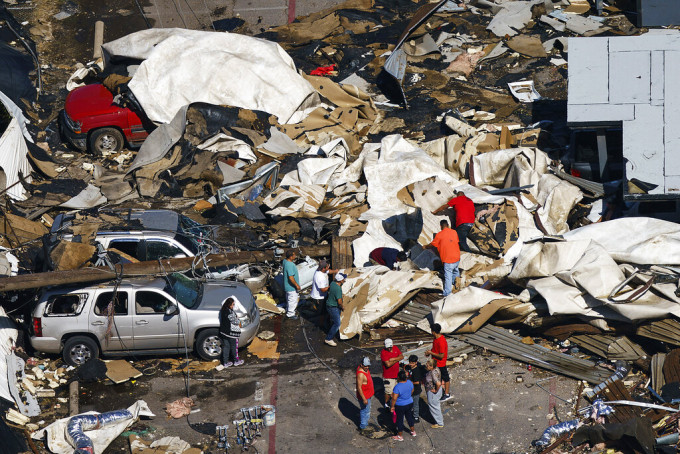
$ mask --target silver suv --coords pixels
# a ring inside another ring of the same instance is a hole
[[[198,223],[185,216],[170,210],[106,210],[100,212],[97,220],[106,219],[99,227],[95,235],[95,241],[118,256],[116,261],[152,261],[164,258],[176,258],[197,256],[201,250],[212,252],[213,234],[210,227]],[[87,218],[79,218],[77,212],[57,215],[50,231],[50,243],[55,244],[59,239],[73,240],[75,235],[71,233],[75,225],[89,222]]]
[[[61,353],[68,364],[79,365],[102,354],[115,355],[182,352],[185,347],[195,350],[200,357],[206,360],[218,359],[222,351],[219,336],[219,311],[225,299],[234,296],[241,302],[244,310],[236,310],[243,326],[239,346],[245,346],[253,339],[259,329],[260,315],[251,292],[243,283],[221,280],[196,281],[174,272],[165,278],[122,280],[119,285],[109,283],[83,287],[57,287],[44,290],[33,312],[30,342],[35,350],[48,353]]]

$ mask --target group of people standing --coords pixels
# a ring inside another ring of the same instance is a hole
[[[394,440],[403,442],[404,422],[405,418],[411,436],[416,437],[415,424],[420,421],[420,397],[424,386],[429,411],[433,421],[432,428],[438,429],[444,427],[443,415],[441,409],[441,402],[451,399],[449,392],[450,380],[446,362],[448,354],[448,345],[446,339],[441,333],[441,325],[435,324],[430,328],[434,338],[432,348],[424,353],[429,357],[424,366],[420,364],[416,355],[409,356],[407,363],[402,365],[403,354],[391,339],[386,339],[380,355],[383,375],[384,395],[383,405],[390,410],[395,428]],[[365,356],[357,368],[356,375],[356,390],[360,409],[359,428],[362,434],[368,435],[372,432],[368,425],[371,409],[371,398],[376,394],[370,371],[371,359]]]

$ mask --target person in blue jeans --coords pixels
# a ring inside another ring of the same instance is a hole
[[[411,432],[410,432],[413,437],[417,436],[414,428],[415,422],[413,412],[413,399],[414,385],[407,377],[405,370],[400,370],[397,379],[398,384],[393,387],[391,408],[392,412],[396,414],[397,434],[391,438],[397,441],[403,441],[402,433],[404,429],[403,420],[405,416]]]
[[[330,284],[326,303],[326,307],[330,317],[332,325],[327,334],[325,341],[327,345],[335,347],[337,344],[334,340],[335,335],[338,333],[341,322],[340,312],[344,309],[343,305],[342,286],[343,283],[346,278],[345,274],[338,272],[335,277],[335,280]]]
[[[364,357],[361,363],[357,368],[356,375],[356,391],[360,409],[360,420],[359,429],[362,435],[369,435],[371,431],[368,426],[371,408],[371,399],[374,395],[374,390],[373,381],[369,370],[371,363],[369,357]]]

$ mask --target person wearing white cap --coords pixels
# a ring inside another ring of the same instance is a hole
[[[342,284],[346,278],[345,274],[338,272],[335,277],[335,280],[329,285],[328,296],[326,302],[326,307],[330,317],[332,324],[325,339],[326,344],[334,347],[338,345],[334,340],[335,335],[338,333],[341,322],[340,312],[344,309],[343,305]]]
[[[383,371],[383,378],[385,393],[385,407],[389,409],[389,404],[391,400],[392,390],[397,383],[397,379],[399,371],[399,363],[404,357],[402,353],[398,347],[393,345],[392,339],[388,338],[384,342],[385,347],[381,352],[381,359]]]
[[[371,403],[371,399],[374,394],[374,390],[373,381],[369,369],[371,363],[369,357],[365,357],[357,368],[356,375],[356,392],[360,408],[360,420],[359,429],[363,435],[368,435],[369,431],[368,427],[368,422],[370,417]]]

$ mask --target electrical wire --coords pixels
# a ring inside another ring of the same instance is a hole
[[[149,21],[145,15],[143,9],[140,4],[138,0],[135,0],[135,2],[146,24],[148,29],[152,28],[152,27]]]

